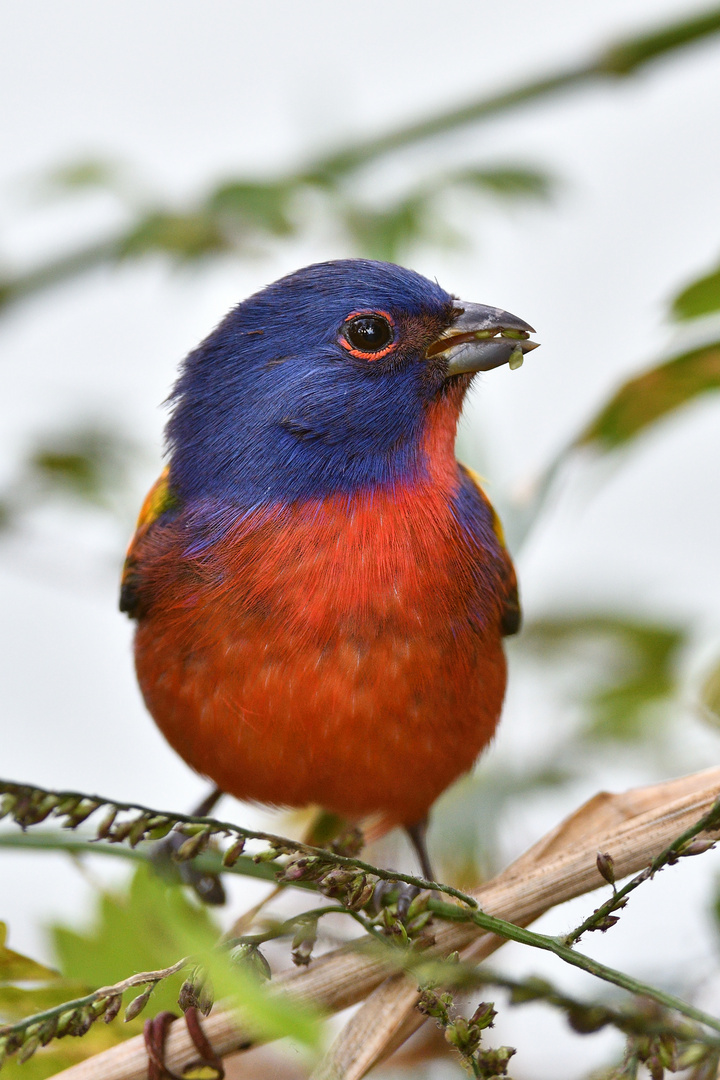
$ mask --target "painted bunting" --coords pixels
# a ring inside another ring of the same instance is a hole
[[[460,301],[423,276],[393,264],[345,259],[309,266],[272,284],[238,305],[186,359],[170,399],[172,411],[167,428],[168,464],[143,505],[125,565],[120,608],[137,621],[135,652],[137,675],[147,707],[169,742],[191,767],[237,798],[293,808],[315,803],[352,821],[379,815],[385,826],[404,825],[419,846],[429,808],[440,793],[469,768],[494,735],[507,681],[502,639],[520,625],[516,578],[497,517],[473,474],[455,460],[454,440],[463,400],[476,372],[519,361],[534,346],[527,323],[499,309]]]

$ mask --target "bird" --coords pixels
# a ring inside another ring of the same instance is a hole
[[[344,259],[313,264],[281,278],[238,304],[184,361],[172,393],[166,435],[167,465],[143,504],[123,569],[120,608],[136,621],[133,657],[146,707],[169,743],[193,769],[239,800],[292,808],[316,805],[354,824],[372,818],[384,829],[405,827],[427,877],[432,875],[424,836],[430,808],[440,794],[471,767],[496,732],[507,682],[503,638],[519,629],[518,583],[499,520],[475,473],[455,460],[455,435],[464,400],[476,374],[508,363],[515,367],[533,347],[531,325],[501,309],[460,300],[414,270],[370,259]]]

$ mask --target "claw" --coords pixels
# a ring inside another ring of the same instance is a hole
[[[226,901],[225,891],[219,876],[198,870],[189,862],[175,862],[174,856],[188,837],[174,831],[154,846],[151,858],[161,867],[170,863],[175,867],[183,883],[191,887],[202,902],[211,905],[223,905]],[[192,817],[207,817],[223,794],[216,786],[193,811]]]
[[[396,904],[398,918],[404,922],[407,916],[410,905],[420,891],[417,887],[403,882],[381,880],[375,888],[373,895],[373,907],[377,913],[391,904]]]

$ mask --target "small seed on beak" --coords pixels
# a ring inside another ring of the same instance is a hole
[[[513,351],[508,361],[508,365],[511,370],[515,370],[521,367],[523,363],[524,355],[522,349],[518,346]]]
[[[507,339],[516,340],[527,340],[529,337],[529,333],[521,330],[501,329],[501,336]]]

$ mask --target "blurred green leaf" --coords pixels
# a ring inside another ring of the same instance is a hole
[[[658,420],[703,394],[720,389],[720,342],[714,342],[678,356],[628,381],[620,388],[576,441],[576,446],[593,446],[602,451],[612,450],[625,444]]]
[[[290,183],[255,183],[239,180],[220,185],[209,197],[206,204],[206,211],[215,216],[226,216],[241,224],[278,236],[289,236],[295,232],[296,228],[289,212],[290,200],[296,188]]]
[[[657,707],[667,702],[676,690],[676,670],[679,654],[686,641],[686,632],[675,627],[600,614],[538,620],[524,630],[523,641],[526,646],[539,652],[560,655],[565,659],[587,659],[587,644],[595,642],[602,646],[595,655],[596,678],[587,680],[581,698],[587,713],[582,732],[583,737],[592,741],[637,741],[646,736],[650,723],[656,731],[659,714]]]
[[[95,923],[91,928],[81,931],[57,924],[50,929],[53,947],[64,977],[84,983],[90,989],[115,983],[136,972],[169,967],[184,955],[171,915],[177,919],[184,915],[197,926],[197,934],[214,944],[220,932],[206,908],[190,903],[181,887],[168,885],[143,865],[133,875],[127,893],[105,893],[100,896]],[[184,975],[178,974],[160,983],[152,995],[153,1011],[177,1008],[177,994]]]
[[[190,905],[182,902],[180,890],[176,889],[169,895],[165,914],[181,955],[201,955],[203,968],[207,971],[217,1000],[232,1001],[240,1011],[243,1024],[259,1039],[289,1038],[311,1048],[318,1047],[320,1016],[316,1010],[271,991],[272,983],[260,981],[256,966],[250,963],[237,964],[226,950],[216,948],[217,935],[208,935],[206,929],[193,915]]]
[[[61,490],[85,501],[106,505],[111,494],[124,487],[127,480],[128,466],[137,454],[136,448],[129,440],[107,428],[91,427],[79,427],[53,437],[49,437],[30,454],[25,470],[28,475],[18,485],[21,494],[24,487],[26,495],[28,483],[46,491]]]
[[[708,720],[715,725],[720,724],[720,662],[709,673],[703,682],[700,693],[700,701],[703,712]]]
[[[68,163],[48,172],[44,178],[45,185],[65,190],[77,190],[91,188],[111,188],[116,186],[120,170],[117,165],[101,159],[83,159]]]
[[[361,252],[370,257],[387,261],[397,261],[408,248],[432,235],[435,240],[440,240],[437,215],[433,213],[431,203],[434,193],[424,191],[413,194],[387,209],[375,210],[366,207],[354,206],[346,208],[344,215],[345,226]],[[445,233],[446,242],[452,238]]]
[[[674,317],[679,320],[687,320],[703,316],[720,310],[720,267],[709,274],[693,282],[677,295],[673,301],[671,310]]]
[[[0,1024],[9,1024],[86,993],[84,985],[62,978],[58,972],[8,948],[6,944],[7,926],[0,922]],[[62,1053],[50,1060],[47,1052],[43,1052],[29,1070],[15,1062],[7,1061],[2,1070],[3,1080],[10,1077],[40,1080],[71,1064],[75,1058]]]
[[[483,190],[502,198],[518,200],[523,199],[546,200],[552,192],[554,181],[547,173],[526,167],[497,166],[464,170],[452,176],[449,181],[454,184],[465,185]]]
[[[185,261],[223,253],[239,246],[240,238],[227,236],[221,220],[221,210],[241,215],[272,234],[280,236],[293,227],[282,192],[313,186],[333,192],[343,177],[351,177],[377,159],[452,131],[493,118],[504,112],[548,96],[631,73],[657,57],[720,31],[720,9],[715,8],[644,34],[638,34],[609,47],[596,58],[562,67],[554,72],[488,96],[483,96],[388,132],[365,139],[353,139],[348,145],[321,155],[302,169],[264,184],[242,179],[221,186],[202,208],[182,214],[160,209],[143,217],[125,236],[106,238],[27,272],[7,275],[0,283],[0,304],[5,306],[99,266],[116,263],[119,258],[162,252]],[[361,252],[385,250],[394,253],[418,235],[414,223],[402,225],[400,207],[389,213],[388,237],[378,236],[382,226],[369,221],[367,242],[361,241]],[[81,162],[66,166],[59,174],[67,186],[80,188],[112,181],[113,169],[98,160]],[[538,183],[512,169],[494,179],[507,195],[514,183],[518,194],[539,193]],[[448,234],[438,231],[439,243],[448,243]],[[494,183],[491,177],[486,176],[485,185]]]
[[[32,982],[54,980],[60,977],[58,972],[8,948],[5,943],[7,939],[7,926],[4,922],[0,922],[0,983]]]
[[[139,256],[152,253],[162,253],[183,261],[191,261],[210,255],[222,254],[232,249],[232,244],[213,216],[201,210],[183,214],[158,210],[145,216],[117,243],[117,254],[120,259]]]
[[[87,991],[87,986],[74,980],[67,980],[57,976],[53,980],[37,986],[30,987],[7,984],[0,984],[0,1023],[11,1023],[63,1003],[68,1000],[83,996]]]
[[[140,458],[140,448],[129,439],[107,427],[79,426],[73,429],[47,436],[32,449],[5,490],[0,493],[0,530],[11,528],[24,515],[49,498],[62,497],[82,502],[118,515],[126,525],[127,509],[125,499],[130,490],[130,474]]]
[[[91,988],[114,983],[136,972],[165,968],[187,955],[200,956],[203,968],[208,971],[216,997],[232,999],[242,1011],[243,1022],[264,1038],[289,1037],[313,1047],[318,1041],[317,1015],[289,1000],[272,994],[245,968],[233,963],[226,952],[216,948],[220,932],[206,907],[190,901],[183,887],[167,883],[142,865],[134,874],[127,893],[101,895],[97,922],[90,931],[78,931],[61,926],[52,928],[53,943],[64,976],[82,981]],[[161,981],[152,994],[147,1015],[153,1015],[165,1009],[177,1011],[177,997],[181,983],[188,973],[184,971]]]
[[[720,9],[716,7],[649,33],[637,35],[610,47],[602,54],[596,65],[597,73],[625,76],[632,73],[641,66],[668,52],[720,31]]]

